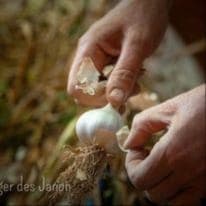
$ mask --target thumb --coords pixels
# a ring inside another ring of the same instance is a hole
[[[121,54],[116,65],[109,78],[107,85],[107,92],[106,90],[107,99],[112,105],[118,107],[122,105],[132,93],[133,90],[138,76],[140,74],[140,70],[142,63],[143,59],[140,54],[138,50],[138,45],[136,41],[135,41],[131,38],[127,37],[124,42],[123,45],[122,49]]]

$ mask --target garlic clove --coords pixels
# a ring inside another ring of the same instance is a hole
[[[78,72],[77,75],[78,82],[81,84],[90,84],[95,82],[99,82],[98,81],[100,74],[98,70],[96,68],[92,60],[93,59],[86,57],[88,58],[84,58],[81,64]]]
[[[96,143],[101,145],[110,152],[113,152],[115,145],[117,145],[116,137],[116,133],[123,125],[123,120],[120,114],[109,104],[105,106],[106,107],[91,110],[82,114],[77,122],[76,127],[76,132],[78,137],[80,141],[87,144]]]
[[[77,73],[77,84],[75,88],[82,91],[82,93],[92,96],[100,96],[105,94],[105,91],[107,80],[101,81],[99,81],[99,78],[101,75],[97,68],[95,67],[94,63],[90,57],[87,57],[83,59],[80,65],[79,69]],[[112,71],[114,67],[113,65],[106,65],[102,71],[102,72],[105,77],[108,77]]]
[[[91,58],[87,57],[85,58],[84,58],[80,66],[79,70],[77,74],[77,78],[78,82],[77,81],[76,89],[82,90],[83,93],[88,95],[93,96],[96,94],[96,88],[99,83],[99,76],[101,75],[99,71],[96,68]]]

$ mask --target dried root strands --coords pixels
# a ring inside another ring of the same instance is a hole
[[[73,158],[72,162],[64,171],[60,173],[55,182],[54,185],[55,188],[60,188],[61,183],[64,187],[65,185],[65,190],[62,191],[58,190],[49,192],[47,195],[49,199],[50,203],[55,204],[63,198],[67,199],[69,205],[79,205],[84,199],[88,194],[92,192],[98,180],[101,176],[103,171],[106,166],[108,160],[107,155],[105,151],[101,146],[96,144],[88,146],[79,147],[74,150],[75,155],[71,155],[69,151],[68,161],[70,161],[70,158]]]

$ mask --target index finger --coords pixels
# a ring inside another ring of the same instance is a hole
[[[163,140],[162,139],[157,143],[155,145],[149,155],[145,158],[140,155],[141,151],[139,150],[130,150],[127,155],[126,158],[126,162],[125,164],[127,171],[129,177],[134,186],[141,190],[146,190],[151,188],[158,184],[164,179],[168,177],[171,173],[172,172],[169,166],[166,155],[166,146]]]

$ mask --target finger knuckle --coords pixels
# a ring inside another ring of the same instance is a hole
[[[113,74],[111,75],[113,75],[113,79],[118,79],[116,80],[126,83],[130,83],[128,84],[134,83],[134,80],[135,72],[130,70],[130,68],[126,68],[120,67],[118,69],[114,70]]]
[[[127,32],[128,39],[129,39],[131,43],[134,43],[139,44],[146,41],[147,38],[146,33],[136,29],[137,25],[135,23],[132,27],[131,25]]]
[[[159,112],[165,115],[169,116],[174,115],[174,114],[178,109],[176,103],[173,101],[169,100],[161,104],[161,107],[159,104]]]
[[[146,119],[147,113],[144,111],[140,113],[135,115],[133,122],[134,126],[135,127],[139,127],[140,125],[144,125],[144,123]]]

